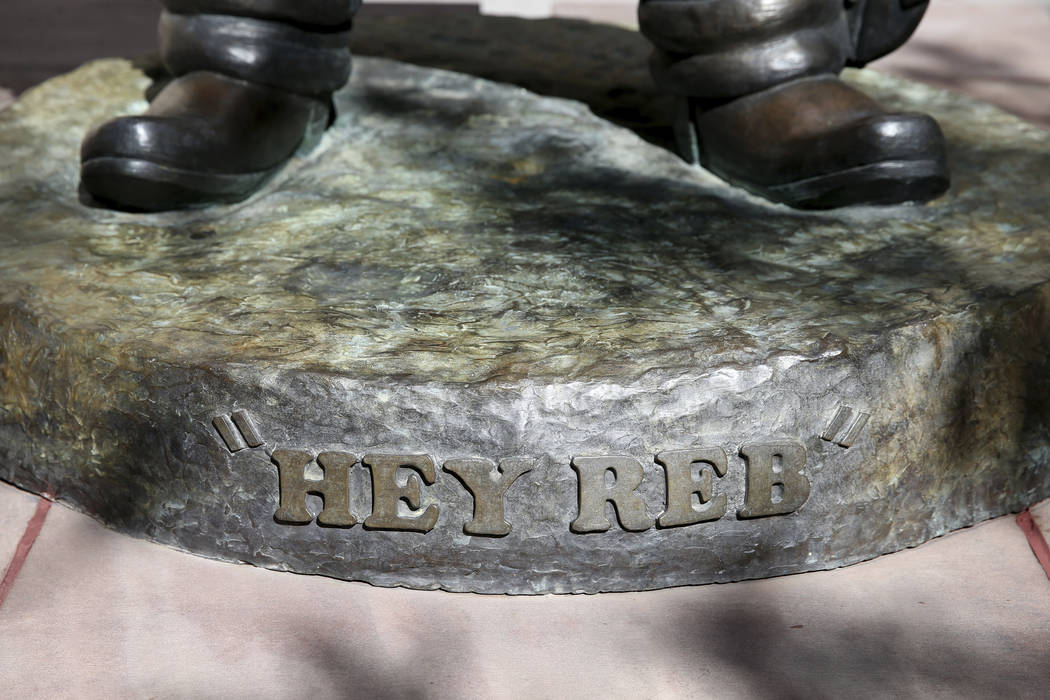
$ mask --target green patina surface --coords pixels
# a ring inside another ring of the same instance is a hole
[[[1044,280],[1049,243],[1042,185],[1050,176],[1050,135],[970,100],[871,74],[853,74],[853,80],[905,107],[930,109],[940,117],[951,142],[955,184],[949,196],[931,205],[802,215],[749,198],[624,131],[601,125],[582,105],[553,100],[504,101],[474,115],[481,94],[427,90],[442,78],[421,75],[418,95],[429,94],[427,103],[371,85],[341,95],[343,116],[316,152],[296,161],[257,196],[243,205],[182,214],[137,216],[87,209],[76,202],[76,148],[88,127],[115,114],[141,109],[145,79],[123,62],[101,62],[32,91],[0,117],[0,137],[7,161],[0,185],[4,256],[0,262],[5,296],[30,290],[21,303],[117,352],[133,346],[165,359],[202,362],[258,359],[364,375],[405,374],[433,380],[470,381],[509,375],[580,377],[634,374],[656,366],[763,355],[772,349],[806,355],[891,327],[954,312],[987,294],[1015,292]]]

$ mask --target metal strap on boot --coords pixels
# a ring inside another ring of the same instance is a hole
[[[337,27],[349,24],[360,7],[362,0],[162,0],[167,10],[175,14],[207,14],[226,15],[288,22],[317,27]]]
[[[349,31],[360,0],[166,0],[160,26],[161,55],[174,78],[156,93],[147,114],[117,118],[101,125],[86,137],[81,148],[81,182],[83,191],[106,206],[142,211],[161,211],[242,201],[276,173],[294,153],[311,149],[334,117],[331,95],[345,83],[350,73]]]
[[[678,96],[674,130],[680,156],[694,165],[704,161],[703,145],[694,120],[701,103],[720,102],[759,92],[796,79],[825,74],[838,74],[845,65],[852,48],[852,42],[842,0],[641,0],[638,11],[640,31],[655,45],[650,62],[651,73],[659,88]]]
[[[890,112],[836,77],[849,59],[858,60],[895,47],[908,36],[925,6],[918,0],[640,0],[639,17],[641,30],[655,45],[651,68],[657,84],[680,97],[675,129],[682,157],[764,197],[796,207],[825,208],[860,203],[894,203],[929,200],[943,193],[950,184],[944,139],[936,122],[926,115]]]
[[[675,94],[707,99],[727,99],[757,92],[794,79],[823,74],[836,74],[844,67],[852,45],[842,0],[642,0],[639,6],[639,29],[655,46],[650,66],[654,79],[662,89]]]
[[[344,85],[352,71],[348,27],[330,31],[308,30],[283,22],[215,14],[175,14],[165,11],[161,18],[159,31],[161,56],[170,71],[176,76],[198,71],[210,71],[304,96],[326,96]]]

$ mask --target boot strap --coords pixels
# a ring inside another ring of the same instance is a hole
[[[211,71],[304,96],[323,97],[342,87],[350,75],[349,29],[340,28],[332,31],[312,31],[281,22],[246,17],[204,14],[181,15],[165,11],[160,20],[160,46],[162,59],[172,74],[178,76],[197,71]]]

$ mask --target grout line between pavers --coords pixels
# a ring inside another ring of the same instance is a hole
[[[42,529],[52,502],[46,498],[40,498],[34,513],[30,519],[13,555],[10,563],[0,581],[0,608],[1,608],[34,544]]]
[[[1029,508],[1027,508],[1016,516],[1016,522],[1025,534],[1032,550],[1047,576],[1050,580],[1050,546],[1032,516]]]

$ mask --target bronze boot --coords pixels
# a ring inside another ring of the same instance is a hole
[[[159,28],[161,57],[174,79],[162,88],[144,115],[118,118],[96,128],[84,139],[81,152],[81,189],[101,204],[115,208],[144,211],[161,211],[240,201],[250,195],[298,151],[312,147],[335,116],[330,97],[349,77],[351,60],[348,45],[351,20],[361,0],[166,0]]]
[[[886,204],[927,201],[947,191],[949,178],[943,134],[934,120],[924,114],[887,112],[876,102],[836,77],[845,65],[861,65],[899,47],[915,29],[927,4],[913,0],[642,0],[639,9],[640,29],[655,45],[651,68],[658,85],[682,98],[676,131],[683,157],[761,196],[799,208],[827,208],[859,204]]]

